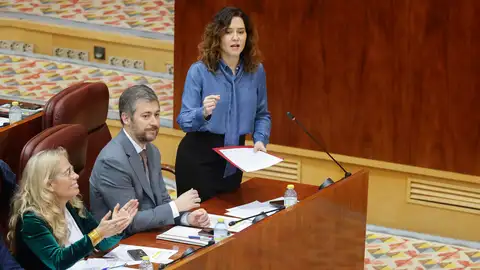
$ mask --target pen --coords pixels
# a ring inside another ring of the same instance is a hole
[[[119,265],[112,267],[107,267],[101,269],[104,270],[105,270],[117,268],[129,266],[128,265],[126,262],[125,264]]]
[[[205,241],[210,241],[211,239],[210,237],[200,236],[188,236],[189,239],[195,239]]]

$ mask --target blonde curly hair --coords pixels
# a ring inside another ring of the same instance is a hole
[[[58,165],[62,157],[69,158],[66,150],[62,147],[41,151],[30,158],[27,163],[23,172],[19,188],[12,199],[11,216],[9,223],[9,230],[7,237],[12,252],[15,253],[15,246],[16,228],[19,220],[22,219],[24,214],[31,211],[44,220],[51,229],[56,240],[61,246],[65,246],[68,240],[69,234],[68,226],[64,214],[64,207],[59,202],[55,194],[50,188],[50,183],[57,177],[60,172]],[[86,210],[80,197],[78,196],[69,201],[72,206],[78,210],[81,217],[86,217]]]

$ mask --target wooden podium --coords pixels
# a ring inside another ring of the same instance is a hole
[[[320,191],[315,185],[295,184],[300,202],[290,208],[283,210],[212,246],[203,249],[171,265],[166,269],[313,269],[364,269],[364,262],[368,184],[368,172],[362,170]],[[287,182],[255,178],[244,183],[238,191],[228,194],[224,194],[201,204],[210,213],[223,215],[225,209],[258,200],[264,201],[283,196]],[[154,239],[157,232],[144,232],[121,241],[125,244],[169,248],[174,245],[180,246],[179,251],[173,259],[179,257],[187,245],[163,241]]]

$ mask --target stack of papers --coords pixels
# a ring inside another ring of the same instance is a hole
[[[225,215],[241,218],[246,218],[254,215],[261,214],[259,213],[278,209],[274,206],[270,205],[268,201],[266,202],[253,201],[253,202],[243,205],[228,209]],[[267,213],[267,215],[272,215],[277,212],[269,212],[271,213]]]
[[[156,263],[167,263],[171,262],[170,257],[178,252],[177,250],[162,249],[142,246],[126,245],[121,244],[113,250],[104,256],[106,258],[110,258],[129,263],[135,262],[126,251],[136,249],[142,249],[149,257],[151,262]],[[140,264],[140,260],[135,263]]]
[[[0,117],[0,126],[1,128],[4,124],[9,123],[9,119],[10,118]]]
[[[232,147],[214,148],[213,150],[215,151],[223,157],[229,162],[241,170],[245,172],[251,172],[267,168],[272,166],[284,160],[282,159],[267,153],[260,151],[254,152],[252,147],[242,146],[244,147]]]
[[[210,224],[209,228],[214,228],[218,221],[218,218],[224,218],[224,221],[228,228],[228,231],[233,232],[239,232],[248,227],[252,225],[252,224],[251,220],[246,220],[239,222],[232,226],[229,226],[229,222],[239,220],[238,218],[229,217],[210,214],[209,213],[210,220]]]
[[[209,241],[206,236],[201,239],[193,239],[189,237],[199,237],[199,233],[202,229],[183,226],[175,226],[167,231],[156,236],[156,239],[160,239],[170,241],[188,244],[195,245],[203,246],[207,245]]]

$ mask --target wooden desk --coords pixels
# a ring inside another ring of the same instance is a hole
[[[361,171],[319,192],[316,186],[295,183],[295,189],[301,202],[291,208],[282,211],[248,228],[221,242],[193,254],[168,267],[168,269],[300,269],[306,267],[310,269],[363,269],[365,241],[368,182],[368,172]],[[283,196],[287,182],[255,178],[242,184],[241,188],[235,192],[221,195],[200,205],[210,213],[223,215],[228,208],[251,202],[255,200],[264,201]],[[171,249],[178,248],[178,253],[170,259],[177,259],[190,246],[188,245],[160,240],[156,240],[156,235],[167,229],[139,233],[123,240],[121,244],[126,244]]]
[[[286,189],[287,182],[258,178],[254,178],[242,184],[241,188],[235,192],[220,195],[205,202],[201,203],[201,207],[205,209],[208,213],[220,215],[224,215],[226,209],[251,202],[256,200],[265,201],[283,196]],[[156,236],[162,232],[167,230],[171,227],[136,234],[128,238],[121,241],[122,244],[145,246],[168,249],[179,248],[178,253],[171,258],[176,259],[189,247],[199,248],[195,246],[167,241],[161,240],[156,240]],[[297,190],[299,201],[313,194],[318,191],[318,187],[304,184],[295,184],[295,190]]]
[[[42,120],[43,112],[39,112],[11,125],[4,127],[0,127],[0,158],[9,165],[14,173],[18,174],[18,165],[21,152],[25,144],[33,137],[42,131]],[[0,104],[4,104],[12,101],[4,100],[0,100]],[[16,175],[18,179],[20,176]]]

